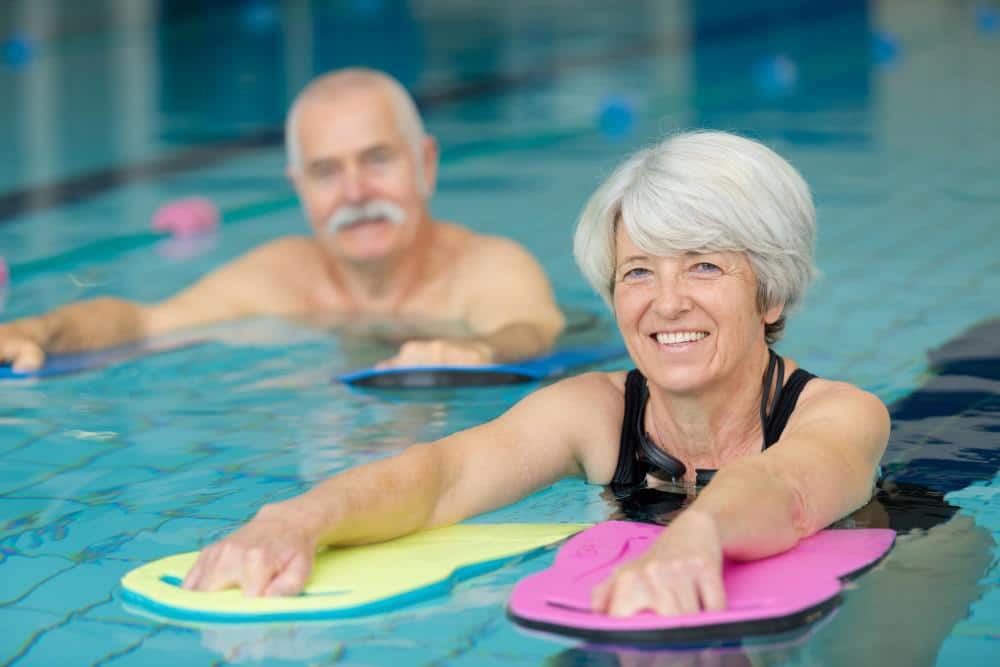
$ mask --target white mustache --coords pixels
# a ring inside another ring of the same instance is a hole
[[[376,199],[360,205],[344,205],[337,209],[329,219],[326,226],[326,231],[332,235],[342,228],[365,220],[384,219],[393,224],[402,224],[405,219],[405,212],[400,206],[385,200]]]

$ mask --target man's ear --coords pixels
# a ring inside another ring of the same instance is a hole
[[[299,175],[299,171],[291,165],[286,165],[284,169],[284,173],[289,182],[296,191],[300,190],[299,189],[298,179]]]
[[[303,191],[299,187],[299,179],[302,174],[296,168],[289,164],[285,164],[285,176],[288,180],[289,185],[291,185],[293,190],[295,190],[295,194],[301,195]]]
[[[428,198],[435,193],[439,161],[439,147],[437,141],[431,135],[426,135],[421,142],[421,153],[420,158],[422,162],[423,172],[424,197]]]

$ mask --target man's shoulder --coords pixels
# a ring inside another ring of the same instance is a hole
[[[536,263],[536,259],[522,244],[511,238],[478,232],[454,223],[438,223],[439,227],[451,242],[449,244],[455,253],[467,263],[479,267],[525,262]]]

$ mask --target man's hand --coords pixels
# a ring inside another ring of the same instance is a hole
[[[303,589],[311,571],[317,543],[294,517],[286,516],[274,510],[274,506],[265,506],[252,521],[222,540],[202,550],[196,563],[184,579],[183,588],[190,590],[215,591],[232,587],[240,587],[246,596],[268,596],[295,595]]]
[[[378,363],[375,367],[381,369],[414,366],[475,366],[495,363],[494,349],[488,344],[480,341],[435,339],[435,340],[410,341],[403,344],[396,356]]]
[[[0,362],[6,362],[11,364],[13,370],[17,372],[26,372],[38,370],[44,363],[46,355],[41,345],[29,336],[12,327],[0,325]]]

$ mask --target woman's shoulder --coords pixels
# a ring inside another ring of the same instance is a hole
[[[560,391],[567,393],[590,395],[594,400],[607,400],[620,402],[624,396],[626,378],[629,371],[624,371],[608,372],[589,372],[575,375],[557,382],[553,387],[560,387]]]
[[[574,430],[619,426],[624,412],[624,388],[626,371],[613,372],[588,372],[566,378],[538,390],[522,400],[520,406],[554,423],[563,422],[572,426]]]
[[[853,420],[861,419],[871,423],[888,423],[888,412],[884,403],[874,394],[848,382],[817,377],[811,379],[804,387],[797,403],[793,418],[799,417],[798,421],[813,419],[833,419],[837,422],[849,423]]]
[[[592,483],[605,484],[612,478],[617,461],[619,440],[625,411],[624,403],[626,371],[611,372],[590,372],[571,377],[561,381],[549,388],[557,395],[557,402],[550,405],[545,414],[561,421],[587,479]]]

